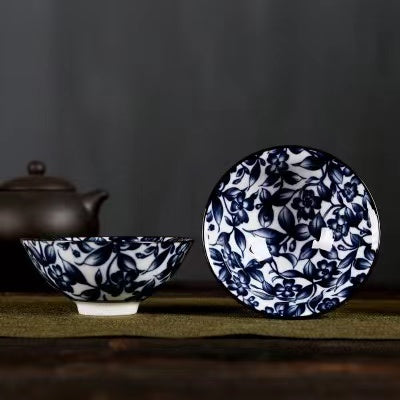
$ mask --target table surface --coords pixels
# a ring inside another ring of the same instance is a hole
[[[310,340],[246,337],[233,337],[196,339],[100,338],[50,339],[34,339],[0,338],[0,399],[99,399],[193,399],[254,398],[259,395],[265,398],[294,399],[400,399],[400,341]],[[373,293],[367,296],[398,298],[398,293]],[[205,288],[191,288],[191,294],[200,289],[203,296]],[[225,295],[211,288],[212,294]],[[180,292],[173,288],[174,295]]]

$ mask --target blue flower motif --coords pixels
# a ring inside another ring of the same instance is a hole
[[[349,222],[345,216],[338,213],[337,213],[335,219],[329,219],[328,222],[328,226],[333,230],[334,240],[337,241],[348,235],[349,229]]]
[[[242,296],[246,296],[248,293],[250,280],[249,276],[242,271],[239,271],[237,275],[233,275],[231,280],[228,284],[228,289],[236,291],[238,295]]]
[[[343,196],[345,197],[348,202],[352,202],[353,200],[358,194],[357,184],[354,182],[346,182],[342,191]]]
[[[295,284],[295,280],[293,279],[283,279],[283,280],[282,284],[278,283],[274,288],[276,296],[280,299],[285,300],[294,299],[297,294],[302,287],[303,286],[299,284]]]
[[[299,219],[301,218],[305,220],[311,219],[315,217],[315,210],[319,210],[321,207],[321,198],[315,195],[312,190],[303,190],[301,197],[294,198],[292,205],[294,209],[298,210],[297,214]]]
[[[286,161],[288,160],[289,156],[287,153],[286,149],[282,149],[278,148],[280,149],[275,149],[270,151],[267,158],[267,161],[269,165],[266,167],[266,172],[270,174],[278,173],[281,171],[286,170],[288,169],[288,165]]]
[[[317,309],[322,312],[326,312],[338,307],[339,303],[339,299],[335,297],[333,298],[327,298],[323,299],[321,303],[317,306]]]
[[[235,214],[237,223],[241,223],[250,221],[248,215],[246,211],[252,211],[254,208],[254,200],[257,194],[253,194],[253,195],[246,199],[244,194],[242,191],[232,200],[231,207],[231,211]]]
[[[337,266],[335,261],[331,261],[329,262],[325,259],[318,262],[316,267],[313,271],[312,277],[316,280],[321,280],[327,282],[333,279],[334,275],[337,275],[339,271],[337,270]]]

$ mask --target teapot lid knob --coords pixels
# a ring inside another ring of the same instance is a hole
[[[40,191],[48,190],[67,191],[75,191],[75,187],[69,182],[62,178],[47,176],[44,175],[46,171],[46,165],[41,161],[34,160],[28,163],[27,169],[29,176],[15,178],[0,184],[0,191],[29,191],[33,190]]]
[[[43,162],[35,160],[29,162],[28,167],[27,167],[29,175],[44,175],[46,171],[46,166]]]

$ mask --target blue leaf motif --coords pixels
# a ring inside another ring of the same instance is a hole
[[[328,169],[328,175],[331,179],[333,181],[337,184],[338,184],[342,183],[343,179],[343,174],[339,167],[334,165],[331,165]]]
[[[337,296],[347,298],[351,295],[352,290],[351,287],[348,287],[342,290],[338,293],[337,292]]]
[[[260,223],[261,226],[266,227],[267,227],[272,223],[274,214],[273,213],[272,205],[265,205],[261,207],[258,215],[258,219]]]
[[[220,225],[222,220],[223,212],[223,208],[221,200],[220,201],[219,197],[214,196],[211,203],[212,205],[212,210],[214,217],[215,220],[218,225]]]
[[[77,246],[81,252],[86,253],[92,251],[92,246],[91,248],[90,244],[85,241],[79,241],[77,244]]]
[[[294,235],[293,235],[296,240],[302,241],[306,240],[310,237],[309,226],[305,224],[297,224],[294,231]]]
[[[101,285],[102,283],[102,276],[100,268],[96,273],[95,276],[95,281],[97,285]]]
[[[259,179],[261,171],[260,165],[257,161],[256,163],[252,169],[250,175],[249,182],[249,186],[251,186]]]
[[[360,270],[369,269],[371,266],[371,262],[368,260],[361,258],[359,260],[358,258],[355,264],[355,268],[358,270]]]
[[[263,203],[267,201],[271,198],[270,192],[267,189],[263,188],[260,193],[260,199]]]
[[[274,299],[274,295],[269,294],[265,292],[261,292],[263,291],[253,289],[252,292],[255,295],[264,300],[270,300]]]
[[[109,243],[105,245],[100,247],[88,254],[83,263],[87,265],[94,266],[98,266],[104,264],[110,257],[112,253],[113,246],[112,243]]]
[[[221,253],[217,250],[214,248],[210,248],[210,257],[215,261],[219,262],[223,262],[223,258]]]
[[[164,262],[167,257],[169,253],[169,249],[167,249],[159,254],[154,260],[151,264],[147,271],[148,272],[152,271],[156,269]]]
[[[267,186],[271,186],[273,185],[280,179],[280,175],[276,173],[268,175],[267,179],[266,179],[265,183]]]
[[[308,301],[309,307],[315,310],[318,304],[322,301],[323,297],[323,295],[322,293],[317,296],[314,297]]]
[[[314,272],[316,268],[314,264],[313,264],[311,260],[309,260],[305,265],[303,270],[305,275],[309,278],[311,278],[314,274]]]
[[[283,230],[284,230],[289,233],[293,232],[293,231],[295,224],[295,219],[293,214],[287,206],[283,207],[279,213],[278,218],[279,223]]]
[[[288,260],[292,265],[293,266],[295,266],[296,265],[298,261],[295,255],[294,255],[290,253],[281,253],[280,255]]]
[[[353,250],[339,263],[338,268],[341,269],[347,268],[349,265],[353,263],[357,254],[357,250]]]
[[[319,195],[322,199],[326,201],[330,201],[332,194],[331,189],[326,186],[323,182],[320,182],[317,186],[317,190]]]
[[[340,276],[337,281],[336,284],[337,287],[341,286],[349,281],[351,277],[351,268],[348,269],[348,270],[341,275]]]
[[[267,282],[265,281],[262,283],[262,287],[265,292],[271,295],[274,295],[274,288]]]
[[[225,247],[229,244],[229,234],[226,232],[221,232],[218,237],[216,244],[221,245]],[[213,248],[210,250],[214,250]]]
[[[311,284],[306,286],[299,291],[297,296],[296,299],[299,300],[308,298],[312,295],[313,291],[313,285]]]
[[[299,258],[300,260],[309,259],[313,257],[317,252],[317,250],[312,248],[312,246],[313,240],[310,240],[303,245],[300,251],[300,255]]]
[[[345,214],[346,218],[351,226],[356,226],[358,223],[359,222],[356,216],[350,208],[346,207],[345,210]]]
[[[287,204],[292,197],[295,192],[294,190],[290,189],[282,189],[275,192],[272,196],[272,204],[276,206],[282,206]]]
[[[239,229],[235,228],[234,231],[234,235],[236,243],[243,253],[246,247],[246,240],[244,235]]]
[[[231,274],[228,269],[224,266],[221,265],[220,271],[218,276],[221,281],[225,282],[231,279]]]
[[[121,253],[118,255],[117,262],[118,268],[124,271],[128,271],[137,270],[136,263],[134,259],[130,256],[127,254]]]
[[[288,270],[281,273],[281,276],[285,278],[303,277],[304,277],[302,273],[296,270]]]
[[[337,249],[333,246],[331,250],[330,251],[320,250],[321,254],[324,258],[333,259],[338,259],[338,254]]]
[[[49,264],[54,263],[56,260],[56,254],[53,246],[51,245],[46,245],[45,249],[45,253],[46,259]]]
[[[286,235],[285,234],[270,228],[261,228],[250,232],[255,235],[261,237],[265,238],[269,244],[275,244],[281,242]]]
[[[254,259],[251,259],[247,264],[245,268],[254,268],[258,269],[262,268],[265,263],[266,262],[262,263]]]
[[[363,214],[364,212],[364,208],[358,204],[356,203],[352,203],[352,205],[351,205],[353,209],[356,214]]]
[[[232,221],[229,217],[225,216],[225,222],[228,224],[226,225],[233,226],[233,222]]]
[[[322,228],[327,226],[326,225],[326,224],[320,213],[317,213],[311,222],[309,226],[309,231],[313,237],[314,236],[318,241],[320,239],[321,231]]]
[[[293,165],[300,166],[305,169],[310,170],[319,170],[323,166],[325,162],[324,159],[312,156],[309,156],[299,163]]]
[[[299,303],[301,304],[297,304],[289,306],[286,313],[288,316],[292,316],[296,317],[301,316],[304,312],[305,308],[305,304],[303,303]]]
[[[246,268],[246,271],[251,278],[256,280],[261,283],[264,282],[264,277],[261,271],[255,268]]]
[[[359,246],[362,241],[362,239],[359,235],[351,233],[350,232],[350,237],[351,241],[354,246]]]
[[[294,185],[301,181],[303,178],[299,175],[298,174],[288,170],[289,171],[283,171],[282,174],[284,181],[291,185]]]
[[[364,251],[364,254],[367,259],[372,262],[374,260],[375,256],[375,251],[374,251],[368,247],[366,247]]]
[[[77,267],[65,260],[62,260],[63,265],[65,273],[69,278],[76,282],[84,284],[88,284],[85,277],[82,273]]]

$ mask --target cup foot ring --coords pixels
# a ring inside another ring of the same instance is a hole
[[[75,301],[79,314],[83,315],[94,316],[113,316],[132,315],[137,313],[139,305],[139,302],[89,302]]]

